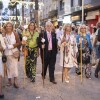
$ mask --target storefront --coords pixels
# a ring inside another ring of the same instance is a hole
[[[79,15],[75,15],[77,16],[72,16],[71,19],[72,23],[76,25],[81,23],[81,16]]]
[[[69,14],[68,16],[64,16],[63,22],[64,24],[69,23],[71,24],[72,23],[71,18],[71,16]]]
[[[99,20],[99,13],[100,15],[99,10],[94,10],[96,11],[91,11],[87,13],[86,21],[88,26],[90,27],[90,31],[92,32],[92,27],[95,26],[96,26],[96,24]]]

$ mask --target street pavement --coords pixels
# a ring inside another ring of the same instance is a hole
[[[40,57],[38,58],[37,63],[37,69],[36,82],[34,83],[30,82],[30,81],[27,77],[25,80],[25,86],[24,83],[24,58],[22,55],[19,64],[19,84],[20,88],[19,89],[15,89],[13,86],[9,87],[5,86],[3,89],[4,95],[5,93],[5,99],[3,100],[100,100],[100,78],[98,79],[97,80],[94,76],[94,68],[92,68],[92,79],[90,80],[85,78],[84,74],[83,77],[83,81],[81,84],[80,77],[75,74],[75,68],[72,68],[69,73],[70,77],[70,83],[68,84],[64,82],[62,84],[62,69],[59,65],[59,53],[57,56],[57,60],[55,70],[55,78],[57,82],[57,84],[56,85],[49,82],[49,76],[47,73],[46,79],[44,81],[44,85],[43,87],[43,82],[41,76],[41,61]],[[6,84],[7,82],[7,78],[4,82]],[[22,87],[26,86],[25,87],[25,88]]]

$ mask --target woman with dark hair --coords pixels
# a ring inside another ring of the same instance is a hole
[[[28,49],[28,54],[26,58],[26,73],[27,77],[29,77],[33,83],[34,81],[35,83],[36,71],[36,65],[37,61],[38,47],[37,40],[39,35],[38,32],[36,32],[35,28],[36,30],[35,23],[34,22],[30,22],[30,24],[28,26],[28,30],[23,32],[23,38],[22,42],[25,47],[26,45],[27,51]],[[24,40],[26,36],[26,39],[27,37],[26,41]]]

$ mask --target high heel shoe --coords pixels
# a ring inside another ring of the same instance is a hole
[[[69,80],[65,80],[66,83],[69,83]]]

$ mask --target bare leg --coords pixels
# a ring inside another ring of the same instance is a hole
[[[15,88],[19,88],[18,83],[17,77],[14,77],[14,86]]]
[[[66,77],[67,81],[69,78],[67,77],[69,77],[68,73],[69,69],[67,67],[66,70]]]
[[[69,83],[69,78],[68,73],[69,69],[67,67],[64,69],[65,71],[64,75],[65,73],[65,82]]]
[[[8,82],[7,86],[11,86],[12,85],[12,81],[11,78],[8,78]]]
[[[65,81],[66,79],[66,68],[64,68],[63,72],[64,74],[63,75]]]

